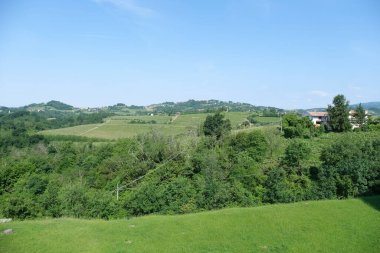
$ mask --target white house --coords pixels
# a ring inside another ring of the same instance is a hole
[[[323,123],[327,123],[329,119],[328,114],[327,112],[306,112],[302,115],[305,117],[309,117],[312,122],[313,122],[314,126],[319,126]],[[354,110],[350,110],[349,113],[349,119],[352,126],[352,129],[358,128],[360,127],[358,123],[356,121],[356,111]],[[365,121],[369,120],[368,119],[369,113],[368,115],[368,110],[365,110]]]
[[[314,126],[319,126],[323,123],[327,123],[328,121],[328,113],[326,112],[306,112],[302,115],[305,117],[309,117],[312,122],[313,122]]]

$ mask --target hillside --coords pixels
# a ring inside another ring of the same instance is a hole
[[[58,110],[70,110],[74,108],[73,106],[63,103],[59,101],[52,100],[45,104],[48,106],[50,106]]]
[[[46,103],[34,103],[27,105],[21,107],[11,108],[11,112],[13,110],[19,111],[17,110],[24,110],[33,112],[38,111],[36,112],[53,111],[67,111],[78,110],[78,108],[76,108],[73,106],[59,101],[53,100],[50,101]]]
[[[148,108],[158,113],[163,113],[172,114],[177,112],[186,113],[212,112],[219,110],[241,112],[259,112],[263,114],[271,114],[267,116],[274,116],[278,115],[278,112],[282,112],[283,110],[278,108],[265,106],[255,106],[251,104],[247,103],[236,102],[228,101],[228,102],[217,100],[189,100],[185,102],[176,102],[178,103],[170,102],[166,102],[158,104],[148,106]]]
[[[370,114],[376,115],[380,115],[380,101],[376,102],[372,102],[362,103],[363,108],[369,111]],[[360,104],[354,104],[350,106],[352,107],[350,108],[355,108]]]
[[[80,112],[95,113],[101,111],[103,111],[125,116],[155,114],[165,114],[171,116],[177,113],[185,114],[204,113],[214,112],[218,110],[233,112],[253,112],[263,116],[271,116],[276,117],[280,113],[294,111],[301,113],[308,111],[325,111],[327,108],[315,108],[305,109],[287,110],[270,106],[258,106],[247,103],[215,100],[195,100],[191,99],[183,102],[165,102],[146,106],[138,105],[127,105],[123,103],[118,103],[114,105],[104,107],[84,108],[80,109],[62,102],[53,100],[46,103],[35,103],[20,107],[12,107],[0,106],[0,112],[11,112],[23,110],[32,111],[32,112],[57,113]],[[375,115],[380,115],[380,102],[369,102],[367,103],[362,103],[363,107]],[[354,109],[359,104],[354,104],[349,106]]]
[[[198,113],[196,114],[181,114],[170,116],[165,115],[141,116],[112,116],[100,124],[89,124],[51,130],[46,130],[40,133],[47,135],[72,135],[101,138],[110,139],[117,139],[135,136],[138,134],[147,133],[154,130],[162,134],[169,135],[187,134],[196,135],[200,126],[208,114],[204,113]],[[225,112],[226,117],[230,120],[234,131],[237,130],[243,121],[244,122],[250,114],[249,112]],[[271,125],[279,125],[280,118],[276,117],[257,117],[257,124],[254,126]]]
[[[146,106],[136,105],[127,105],[123,103],[117,103],[117,104],[100,108],[97,107],[93,108],[80,109],[59,101],[52,100],[46,103],[35,103],[19,107],[0,107],[2,111],[10,110],[11,112],[23,110],[32,111],[50,111],[48,110],[68,111],[72,110],[77,111],[95,112],[99,110],[112,112],[122,115],[145,115],[149,113],[160,114],[167,114],[171,115],[177,113],[192,113],[213,112],[220,110],[239,112],[257,112],[261,114],[268,114],[265,116],[277,116],[279,112],[283,112],[283,109],[267,106],[256,106],[246,103],[228,101],[228,102],[216,100],[190,100],[183,102],[165,102]]]
[[[77,252],[105,253],[110,252],[177,252],[288,252],[364,252],[368,253],[380,251],[380,196],[359,199],[315,201],[248,208],[234,208],[202,213],[174,216],[149,216],[124,220],[104,221],[100,220],[57,219],[15,222],[0,224],[0,231],[9,228],[14,229],[14,235],[0,235],[0,252],[5,253],[42,252],[59,253],[68,252],[72,253]]]

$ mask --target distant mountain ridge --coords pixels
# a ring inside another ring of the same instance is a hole
[[[268,106],[257,106],[247,103],[227,101],[229,102],[212,99],[210,100],[191,100],[193,99],[183,102],[166,102],[158,104],[151,105],[146,108],[158,112],[169,113],[174,113],[178,112],[185,113],[210,112],[218,110],[231,111],[251,111],[253,112],[258,111],[262,112],[265,111],[270,112],[274,114],[285,111],[285,110],[279,108]]]
[[[380,108],[380,101],[375,101],[377,102],[371,102],[361,103],[364,108]],[[351,105],[353,107],[355,107],[359,105],[359,103]]]
[[[361,103],[364,109],[368,110],[370,114],[375,115],[380,115],[380,101],[375,101],[377,102],[371,102]],[[349,106],[352,107],[350,108],[354,109],[360,104],[354,104]]]
[[[20,107],[12,107],[0,106],[0,112],[16,111],[25,110],[33,112],[50,111],[58,111],[62,113],[66,113],[82,111],[88,111],[95,112],[99,111],[120,112],[139,114],[153,113],[157,114],[162,113],[168,114],[183,113],[213,112],[218,110],[231,111],[258,112],[275,115],[279,113],[295,111],[295,112],[302,113],[308,111],[326,111],[327,108],[315,108],[305,109],[289,110],[268,106],[258,106],[242,102],[222,101],[213,99],[207,100],[195,100],[191,99],[183,102],[166,102],[144,106],[131,105],[129,106],[122,103],[118,103],[114,105],[102,107],[82,109],[73,106],[59,101],[53,100],[46,103],[35,103]],[[380,115],[380,101],[363,103],[362,106],[372,114],[375,115]],[[358,104],[354,104],[349,106],[353,109],[358,106]]]

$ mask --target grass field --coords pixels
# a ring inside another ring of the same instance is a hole
[[[152,252],[240,252],[354,252],[380,252],[380,196],[358,199],[318,201],[273,205],[249,208],[233,208],[216,211],[176,216],[149,216],[124,220],[104,221],[100,220],[54,219],[31,221],[18,221],[0,225],[1,230],[12,228],[15,232],[10,235],[0,235],[0,252],[4,253],[39,252],[89,252],[93,253]]]
[[[208,114],[201,113],[203,114],[185,114],[171,117],[171,116],[158,115],[152,116],[114,116],[106,120],[106,122],[101,124],[91,124],[65,128],[43,131],[40,133],[48,135],[75,135],[89,137],[111,139],[117,139],[131,137],[136,135],[154,130],[167,135],[190,134],[196,134],[200,126],[204,121]],[[237,126],[244,121],[249,114],[248,112],[225,112],[226,118],[230,119],[232,126],[236,130]],[[258,117],[258,121],[261,123],[275,123],[279,121],[279,119],[275,117]],[[157,124],[130,124],[134,120],[140,120],[148,122],[154,120]]]

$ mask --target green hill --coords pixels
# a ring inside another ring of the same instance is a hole
[[[370,114],[375,115],[380,115],[380,102],[369,102],[365,103],[362,103],[363,108],[369,111]],[[353,104],[355,105],[351,105],[351,108],[354,109],[360,104]]]
[[[167,253],[174,252],[314,252],[380,252],[380,196],[359,199],[318,201],[273,205],[249,208],[234,208],[202,213],[174,216],[149,216],[124,220],[105,221],[101,220],[53,219],[44,220],[15,222],[0,224],[1,231],[11,227],[15,232],[10,235],[0,234],[0,252],[5,253],[32,252],[82,252],[101,253],[114,252],[163,252]]]
[[[186,113],[212,112],[219,110],[241,112],[260,112],[260,114],[265,114],[268,116],[277,116],[279,112],[283,112],[284,110],[278,108],[265,106],[255,106],[251,104],[247,103],[236,102],[228,101],[229,102],[212,99],[213,100],[194,100],[193,99],[183,102],[166,102],[158,104],[151,105],[147,107],[149,109],[157,113],[162,113],[173,114],[177,112]]]
[[[52,100],[45,104],[48,106],[50,106],[58,110],[70,110],[74,108],[73,106],[63,103],[59,101]]]

